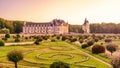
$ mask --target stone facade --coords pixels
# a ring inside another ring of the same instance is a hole
[[[82,29],[84,32],[84,34],[89,34],[90,32],[90,28],[89,21],[85,18],[84,24],[82,25]]]
[[[25,22],[23,28],[23,34],[67,34],[68,32],[68,23],[66,23],[66,22],[62,20],[55,19],[50,22],[39,23],[29,22]]]

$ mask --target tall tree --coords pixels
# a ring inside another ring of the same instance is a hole
[[[17,68],[17,62],[18,62],[23,59],[23,55],[21,51],[15,50],[12,51],[7,54],[8,60],[14,62],[15,66],[15,68]]]
[[[24,23],[23,21],[13,21],[14,27],[14,28],[15,33],[19,33],[22,32],[22,28]]]

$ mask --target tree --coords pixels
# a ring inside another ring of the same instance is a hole
[[[23,55],[21,51],[15,50],[11,50],[13,51],[10,51],[7,55],[8,60],[14,62],[15,66],[15,68],[17,68],[17,63],[21,60],[23,60]]]
[[[14,29],[15,33],[19,33],[22,32],[22,28],[24,24],[24,21],[13,21]]]
[[[114,68],[120,68],[120,52],[118,51],[117,50],[111,58],[111,64],[113,67]]]
[[[5,34],[10,33],[10,30],[6,28],[2,28],[0,31],[1,34]]]
[[[50,66],[50,68],[70,68],[69,64],[68,63],[64,63],[64,62],[59,61],[57,62],[53,62]]]
[[[106,45],[106,49],[110,52],[111,52],[111,56],[112,54],[112,53],[116,51],[118,47],[118,45],[111,43]]]

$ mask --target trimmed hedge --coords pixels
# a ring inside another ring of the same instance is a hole
[[[82,43],[81,48],[85,48],[89,47],[88,44],[83,44]]]
[[[92,49],[92,53],[98,54],[99,53],[104,53],[105,51],[105,47],[98,44],[97,44],[93,46]]]
[[[5,34],[5,38],[10,38],[10,34]]]
[[[14,42],[20,42],[20,39],[19,38],[15,38]]]
[[[69,64],[68,63],[64,63],[64,62],[59,61],[57,62],[53,62],[50,66],[50,68],[70,68]]]
[[[5,46],[5,44],[1,39],[0,42],[0,46]]]

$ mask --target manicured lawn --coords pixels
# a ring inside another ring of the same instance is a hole
[[[12,63],[10,62],[9,62],[5,56],[6,56],[8,52],[14,49],[18,49],[23,51],[24,55],[24,60],[19,62],[20,65],[34,66],[41,67],[49,68],[49,66],[52,62],[57,61],[61,61],[66,62],[70,64],[71,68],[87,68],[91,66],[98,68],[110,68],[110,67],[90,57],[81,52],[82,51],[75,46],[66,42],[61,41],[53,42],[49,42],[45,41],[43,42],[39,45],[34,45],[18,46],[12,46],[0,47],[0,57],[1,55],[0,62],[3,63]]]

